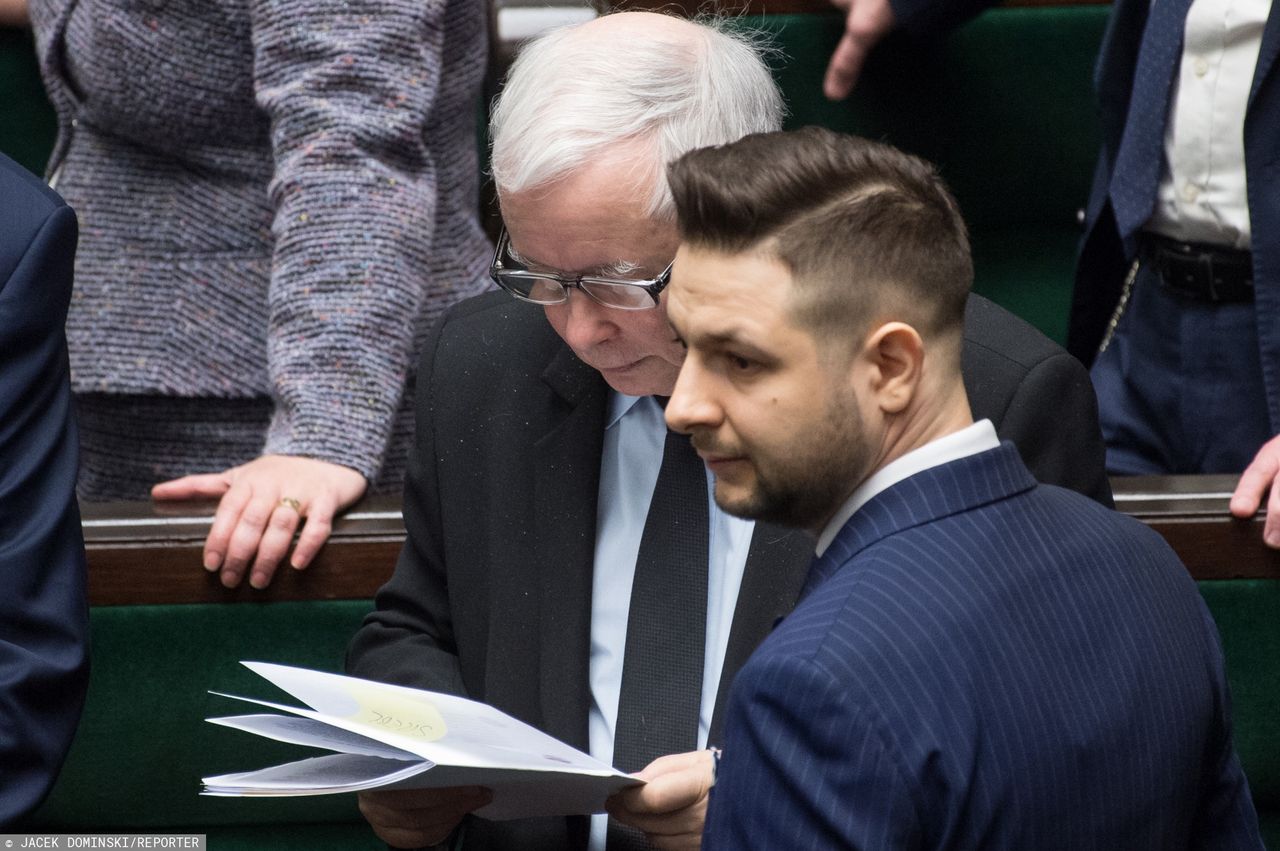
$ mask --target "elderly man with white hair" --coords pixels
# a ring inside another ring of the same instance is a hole
[[[728,683],[755,646],[794,604],[813,545],[803,534],[728,516],[707,497],[712,483],[686,438],[668,431],[662,413],[685,354],[666,322],[663,299],[678,241],[664,167],[687,151],[778,128],[784,111],[780,95],[753,41],[726,28],[647,13],[620,13],[546,35],[525,46],[512,68],[492,121],[493,165],[504,223],[490,273],[503,290],[461,303],[442,319],[423,354],[417,397],[417,431],[403,507],[408,536],[399,564],[351,647],[347,668],[358,676],[464,695],[487,702],[648,781],[640,790],[612,799],[609,817],[551,817],[499,823],[466,816],[490,799],[483,788],[363,793],[360,807],[380,837],[394,846],[500,849],[606,849],[698,847]],[[965,378],[975,410],[1015,443],[1037,475],[1109,502],[1092,390],[1083,369],[1061,349],[1000,308],[975,296],[966,312]]]

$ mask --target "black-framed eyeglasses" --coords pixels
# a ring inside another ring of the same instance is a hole
[[[490,270],[490,276],[500,287],[518,299],[542,305],[553,305],[567,302],[569,288],[577,288],[598,303],[607,307],[625,310],[652,309],[658,305],[660,294],[670,281],[672,264],[654,279],[625,279],[586,275],[570,276],[527,269],[511,252],[507,231],[504,227],[500,233]]]

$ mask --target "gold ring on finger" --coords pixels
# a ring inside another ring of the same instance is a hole
[[[295,498],[287,496],[280,498],[278,505],[288,507],[295,511],[300,517],[301,513],[301,508],[300,501]]]

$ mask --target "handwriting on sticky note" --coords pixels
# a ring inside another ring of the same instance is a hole
[[[388,694],[386,690],[352,681],[346,688],[351,697],[356,701],[358,708],[349,718],[356,723],[429,741],[438,740],[446,734],[446,724],[439,711],[429,699],[406,695]]]

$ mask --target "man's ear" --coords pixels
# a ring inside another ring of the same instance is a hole
[[[898,414],[905,410],[918,393],[923,372],[924,348],[921,336],[911,325],[893,320],[873,329],[866,339],[862,353],[865,363],[870,367],[868,388],[879,408],[886,414]]]

